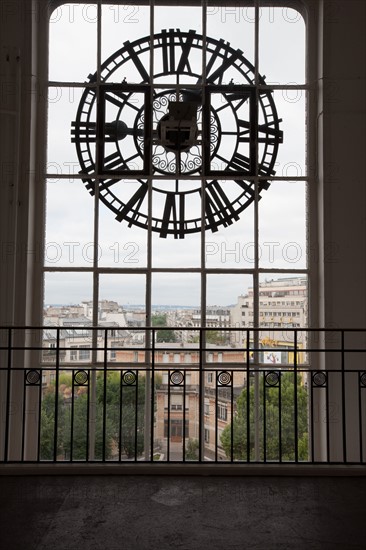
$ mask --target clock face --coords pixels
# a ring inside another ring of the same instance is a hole
[[[255,69],[242,52],[223,40],[204,38],[192,30],[186,32],[170,29],[154,35],[151,49],[149,37],[126,43],[102,64],[99,81],[96,74],[90,75],[81,99],[71,132],[77,151],[84,183],[91,194],[98,193],[98,197],[114,214],[118,221],[144,228],[150,227],[162,237],[184,238],[188,234],[209,229],[214,232],[233,223],[255,199],[255,177],[258,182],[258,196],[270,186],[267,178],[273,177],[278,148],[283,136],[271,90],[265,86],[265,79],[259,76],[260,87],[255,86]],[[206,79],[202,79],[202,57],[203,47],[205,52]],[[150,51],[153,51],[153,75],[149,77]],[[204,215],[200,215],[202,202]]]

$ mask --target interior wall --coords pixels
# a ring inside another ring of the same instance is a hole
[[[326,327],[361,328],[366,327],[366,190],[365,185],[366,163],[366,42],[365,38],[366,16],[366,3],[362,0],[349,0],[345,1],[327,0],[324,3],[324,18],[322,48],[323,53],[322,66],[323,111],[321,115],[323,131],[323,191],[324,203],[320,205],[323,223],[324,255],[321,267],[324,273],[324,291],[323,318],[319,321]]]

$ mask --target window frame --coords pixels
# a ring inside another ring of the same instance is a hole
[[[313,0],[285,0],[280,6],[296,9],[304,17],[306,28],[306,83],[304,87],[309,95],[307,114],[307,135],[310,145],[307,150],[307,159],[308,173],[305,179],[308,183],[308,201],[307,228],[308,256],[307,269],[300,272],[306,272],[308,279],[308,326],[317,326],[319,317],[318,286],[316,254],[314,250],[314,241],[318,247],[317,239],[318,231],[318,199],[316,183],[316,171],[310,170],[311,166],[316,165],[316,128],[317,94],[310,82],[315,80],[317,72],[317,52],[316,19]],[[29,262],[33,273],[34,291],[34,297],[30,311],[30,318],[33,325],[42,325],[43,311],[44,271],[43,262]],[[46,17],[42,18],[38,40],[39,74],[47,75],[49,19],[55,9],[70,2],[58,0],[50,0]],[[36,194],[38,198],[35,203],[41,205],[41,209],[34,218],[34,234],[36,238],[36,246],[40,254],[37,259],[43,258],[45,239],[44,231],[45,223],[44,195],[39,185]],[[37,132],[40,140],[45,146],[37,148],[38,165],[44,166],[46,155],[46,127],[42,124],[37,124]],[[259,287],[257,285],[256,307],[258,312],[248,324],[246,328],[259,327]],[[40,115],[39,120],[44,120],[47,114],[46,95],[42,93],[40,99],[40,105],[37,109]],[[149,325],[151,308],[151,289],[146,295],[147,325]],[[206,296],[202,293],[201,300],[201,307],[202,315],[201,326],[205,325],[206,303]],[[206,291],[207,270],[203,277],[202,292]],[[98,363],[97,352],[93,351],[92,362]],[[145,271],[149,279],[152,270],[148,267]],[[38,176],[42,181],[45,177],[43,170]],[[239,2],[244,6],[253,5],[249,2]],[[265,6],[273,6],[274,2],[268,2]],[[102,0],[101,5],[110,3]],[[254,284],[259,280],[254,277]],[[118,1],[114,4],[124,4]],[[96,303],[95,292],[93,298]],[[140,2],[134,2],[137,6]],[[91,2],[81,2],[87,4]],[[94,311],[94,321],[96,316]]]

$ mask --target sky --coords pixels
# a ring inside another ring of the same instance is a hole
[[[76,179],[64,180],[55,178],[47,181],[46,235],[45,266],[91,268],[93,264],[93,218],[94,202],[81,181]],[[259,236],[260,268],[306,269],[306,186],[304,182],[276,181],[265,191],[259,204]],[[49,79],[56,82],[85,82],[97,69],[97,30],[96,5],[63,5],[54,11],[50,19]],[[260,12],[259,39],[259,71],[270,84],[305,84],[305,24],[299,13],[288,8],[262,8]],[[50,174],[70,174],[78,172],[76,149],[70,138],[71,121],[75,119],[82,88],[64,88],[60,85],[49,90],[48,153],[47,169]],[[305,130],[306,100],[304,90],[275,90],[274,96],[284,135],[284,142],[280,148],[276,164],[276,176],[305,176]],[[145,230],[117,222],[108,208],[100,204],[99,225],[99,265],[103,267],[144,268],[147,264],[147,235]],[[206,232],[205,257],[208,268],[254,268],[254,215],[252,206],[242,213],[239,221],[214,233]],[[104,5],[102,24],[102,61],[121,48],[126,39],[131,41],[149,35],[149,7]],[[232,47],[241,49],[248,60],[254,62],[254,11],[250,8],[222,8],[208,7],[207,35],[229,41]],[[180,274],[155,273],[152,282],[152,304],[177,304],[198,306],[200,301],[200,281],[198,273]],[[187,236],[184,240],[162,239],[153,234],[152,266],[156,268],[200,268],[200,233]],[[45,303],[73,303],[92,298],[93,281],[91,273],[45,273]],[[145,303],[145,274],[102,274],[100,278],[100,298],[113,299],[124,304]],[[251,275],[209,275],[207,283],[207,305],[226,305],[235,303],[238,295],[243,294],[252,283]],[[155,7],[155,33],[165,28],[195,29],[198,34],[202,31],[200,8],[180,7]]]

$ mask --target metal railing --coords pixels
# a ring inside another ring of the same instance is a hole
[[[117,341],[110,328],[90,327],[80,335],[62,327],[2,327],[0,331],[0,461],[4,463],[141,463],[354,464],[365,464],[366,450],[366,330],[286,329],[225,329],[225,338],[220,335],[216,344],[208,336],[211,329],[170,327],[171,332],[179,331],[180,342],[158,342],[159,327],[142,329],[129,328]],[[136,331],[140,334],[139,343],[135,344]]]

